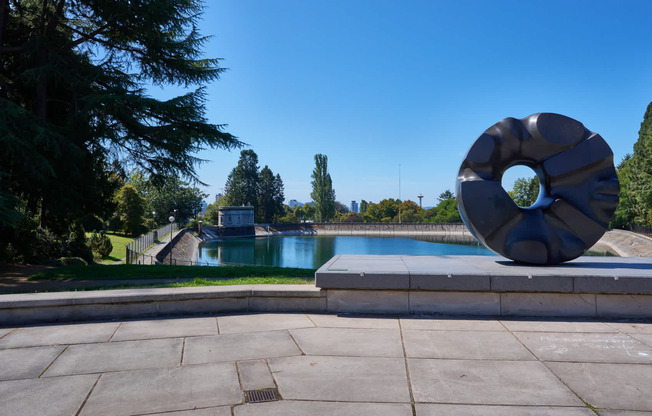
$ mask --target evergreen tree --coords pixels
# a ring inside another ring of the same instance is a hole
[[[259,172],[258,171],[258,156],[252,149],[242,150],[237,166],[232,170],[227,179],[225,187],[225,204],[231,206],[237,206],[246,205],[255,206],[258,201]]]
[[[369,203],[365,200],[361,200],[361,202],[359,208],[359,213],[362,214],[366,213]]]
[[[637,141],[634,145],[634,151],[633,156],[625,165],[628,171],[622,172],[627,174],[628,178],[625,190],[633,211],[634,216],[634,220],[638,225],[652,226],[652,102],[647,107],[639,132],[639,137]],[[621,189],[624,187],[621,182]]]
[[[612,228],[626,228],[635,223],[635,219],[636,213],[634,209],[634,199],[632,198],[630,180],[631,174],[632,154],[627,154],[617,167],[617,171],[620,187],[619,204],[611,220],[609,227]]]
[[[315,205],[316,215],[317,222],[326,222],[335,216],[335,192],[332,186],[332,182],[327,165],[328,159],[326,155],[316,154],[314,158],[316,166],[312,174],[312,185],[313,189],[311,193],[311,197]]]
[[[275,218],[282,216],[284,212],[283,206],[284,196],[283,182],[277,173],[276,177],[267,165],[260,171],[259,178],[259,197],[257,209],[260,221],[267,223],[273,222]]]
[[[441,193],[438,197],[438,202],[441,202],[455,197],[455,196],[450,189],[446,189],[445,191]]]
[[[222,71],[216,59],[206,59],[201,56],[201,49],[207,38],[200,35],[196,28],[203,6],[200,0],[0,0],[0,156],[0,225],[14,226],[17,219],[17,205],[24,201],[22,212],[38,215],[40,226],[47,226],[60,234],[67,232],[67,225],[72,219],[106,210],[104,203],[110,200],[114,189],[109,182],[107,172],[116,171],[112,164],[141,166],[156,182],[175,172],[186,179],[197,180],[195,168],[200,161],[194,154],[204,148],[233,148],[242,145],[235,137],[223,131],[223,126],[209,123],[205,117],[205,91],[201,85],[217,79]],[[167,100],[159,100],[148,96],[146,87],[173,85],[189,88],[186,94]]]

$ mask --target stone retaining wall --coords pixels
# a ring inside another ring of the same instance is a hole
[[[184,230],[176,235],[174,239],[163,248],[156,257],[158,261],[164,264],[169,264],[190,265],[196,261],[201,240],[195,236],[191,230]],[[172,264],[170,261],[170,257],[172,257]]]
[[[302,223],[298,224],[257,224],[255,229],[257,236],[273,235],[352,235],[365,236],[384,235],[382,236],[395,235],[460,234],[471,235],[465,225],[461,223],[457,224],[401,223],[403,224],[393,223]]]

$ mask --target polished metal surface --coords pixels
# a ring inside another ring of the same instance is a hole
[[[506,118],[486,130],[472,145],[460,167],[456,184],[456,194],[459,211],[464,222],[474,236],[492,251],[517,262],[535,264],[555,264],[571,260],[581,255],[603,235],[618,204],[619,184],[613,162],[613,152],[601,136],[585,128],[579,121],[555,113],[538,113],[522,119]],[[518,207],[501,185],[502,176],[507,169],[517,165],[523,165],[535,170],[540,182],[540,192],[537,201],[530,207]]]

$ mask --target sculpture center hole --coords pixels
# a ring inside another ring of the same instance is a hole
[[[515,203],[519,206],[524,208],[533,206],[539,197],[540,187],[540,180],[535,171],[527,166],[521,165],[515,165],[505,171],[501,180],[501,184]]]

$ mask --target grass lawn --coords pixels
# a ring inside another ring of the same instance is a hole
[[[110,238],[113,248],[109,256],[103,258],[98,262],[105,264],[111,264],[117,261],[124,259],[126,256],[126,245],[134,240],[134,238],[126,236],[120,234],[110,233],[105,234]],[[87,236],[90,237],[91,233],[87,233]]]
[[[314,284],[314,277],[315,269],[305,269],[259,266],[179,266],[157,265],[131,265],[121,264],[108,267],[98,264],[86,266],[67,266],[51,269],[29,276],[29,280],[57,280],[66,281],[66,286],[76,280],[84,280],[78,285],[64,290],[92,290],[138,288],[169,287],[187,287],[225,285],[282,284]],[[97,286],[85,284],[88,280],[97,281]],[[57,291],[62,289],[46,289],[42,291]],[[145,281],[150,279],[157,279],[150,283]]]
[[[314,278],[296,277],[270,276],[272,277],[248,277],[226,278],[211,279],[201,278],[196,278],[192,280],[175,282],[160,282],[148,284],[125,284],[98,286],[82,288],[75,290],[99,290],[122,289],[145,288],[162,288],[185,287],[214,286],[248,285],[261,284],[268,284],[272,285],[281,284],[314,284]]]
[[[200,279],[226,279],[249,278],[289,278],[312,279],[316,270],[312,269],[287,268],[260,266],[181,266],[159,265],[133,265],[122,264],[109,267],[99,265],[58,267],[30,276],[29,279],[66,280],[119,280],[142,279],[177,279],[181,278]],[[228,283],[232,285],[241,283]]]

